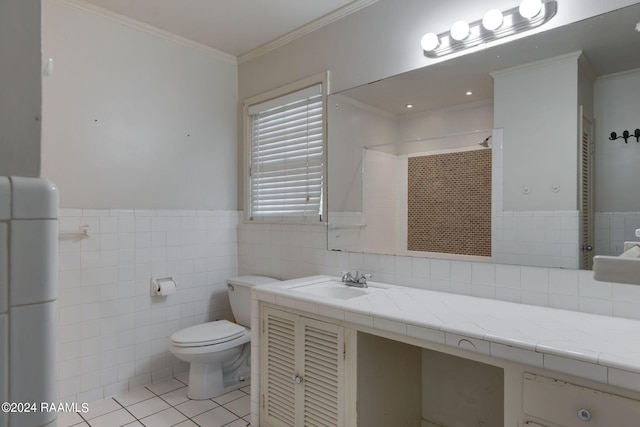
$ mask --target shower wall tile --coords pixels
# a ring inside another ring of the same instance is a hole
[[[60,348],[58,394],[63,401],[90,401],[120,393],[130,388],[168,377],[187,369],[187,365],[173,357],[168,351],[170,335],[179,329],[206,321],[231,317],[226,287],[226,278],[237,275],[238,245],[238,211],[224,211],[102,209],[60,209],[60,231],[77,231],[80,226],[89,226],[89,238],[65,234],[60,238],[58,272],[60,286],[58,343]],[[177,293],[166,298],[149,296],[150,277],[173,275],[178,285]],[[304,239],[307,245],[317,244],[310,239]]]

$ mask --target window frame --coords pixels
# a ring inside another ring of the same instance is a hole
[[[243,186],[244,191],[243,198],[243,206],[244,210],[243,221],[247,223],[287,223],[316,225],[321,224],[326,224],[327,218],[327,131],[327,104],[329,71],[320,73],[255,96],[245,99],[243,103]],[[251,179],[250,175],[252,148],[252,121],[249,112],[250,107],[309,88],[321,84],[322,120],[322,142],[323,176],[321,208],[320,216],[314,220],[308,216],[275,215],[271,216],[261,216],[251,219]]]

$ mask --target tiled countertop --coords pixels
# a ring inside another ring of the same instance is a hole
[[[345,300],[316,296],[287,288],[332,279],[328,276],[312,276],[258,287],[253,289],[258,300],[410,337],[466,349],[503,359],[573,375],[640,392],[640,321],[556,309],[384,284],[370,283],[372,287],[383,287],[363,296]]]

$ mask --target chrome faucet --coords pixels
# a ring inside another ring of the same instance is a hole
[[[341,280],[345,285],[350,286],[364,288],[368,287],[367,283],[367,279],[370,279],[372,276],[372,274],[362,274],[361,276],[357,270],[354,276],[351,272],[341,272],[342,276]]]

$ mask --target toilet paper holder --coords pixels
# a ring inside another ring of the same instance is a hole
[[[172,276],[167,276],[165,277],[151,278],[150,285],[150,296],[165,296],[173,294],[176,292],[177,284]]]

